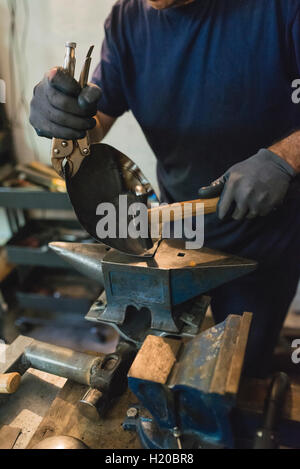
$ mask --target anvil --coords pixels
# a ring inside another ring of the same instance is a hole
[[[115,328],[125,340],[133,342],[140,347],[148,334],[153,335],[183,337],[192,337],[197,334],[210,302],[206,295],[212,290],[221,285],[253,271],[256,266],[255,262],[203,248],[196,250],[186,250],[182,240],[162,240],[153,258],[141,258],[127,255],[99,244],[83,244],[51,243],[49,247],[84,274],[103,283],[105,292],[98,300],[87,315],[87,320],[109,324]]]

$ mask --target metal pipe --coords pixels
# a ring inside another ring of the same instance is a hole
[[[89,355],[84,353],[76,352],[66,348],[56,346],[42,342],[34,341],[32,344],[25,348],[25,359],[29,362],[31,367],[54,375],[66,378],[81,384],[91,386],[91,377],[94,367],[98,366],[103,361],[102,357]]]

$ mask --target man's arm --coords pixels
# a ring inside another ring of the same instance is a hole
[[[281,157],[284,160],[298,173],[300,173],[300,131],[296,131],[288,137],[276,143],[269,148],[269,150]]]
[[[112,117],[105,114],[99,111],[98,111],[96,116],[94,118],[96,121],[96,126],[91,130],[89,132],[90,141],[92,144],[101,142],[105,137],[117,119],[117,118]]]

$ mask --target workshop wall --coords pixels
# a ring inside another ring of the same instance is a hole
[[[38,138],[28,122],[28,109],[34,85],[40,81],[46,71],[53,66],[62,64],[64,56],[64,43],[69,40],[78,42],[77,57],[77,77],[89,46],[95,43],[94,59],[92,68],[96,67],[104,34],[103,27],[104,22],[115,0],[0,0],[0,77],[6,81],[7,89],[7,110],[12,122],[15,141],[15,147],[18,160],[24,162],[32,160],[35,154],[42,162],[49,163],[50,141]],[[127,154],[138,163],[152,183],[156,186],[155,158],[132,114],[128,113],[119,120],[106,141]],[[15,17],[15,36],[10,32]]]

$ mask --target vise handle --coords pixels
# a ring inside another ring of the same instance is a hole
[[[21,379],[21,375],[18,373],[9,373],[5,374],[0,374],[0,394],[11,394],[15,393],[18,389],[20,384]]]

